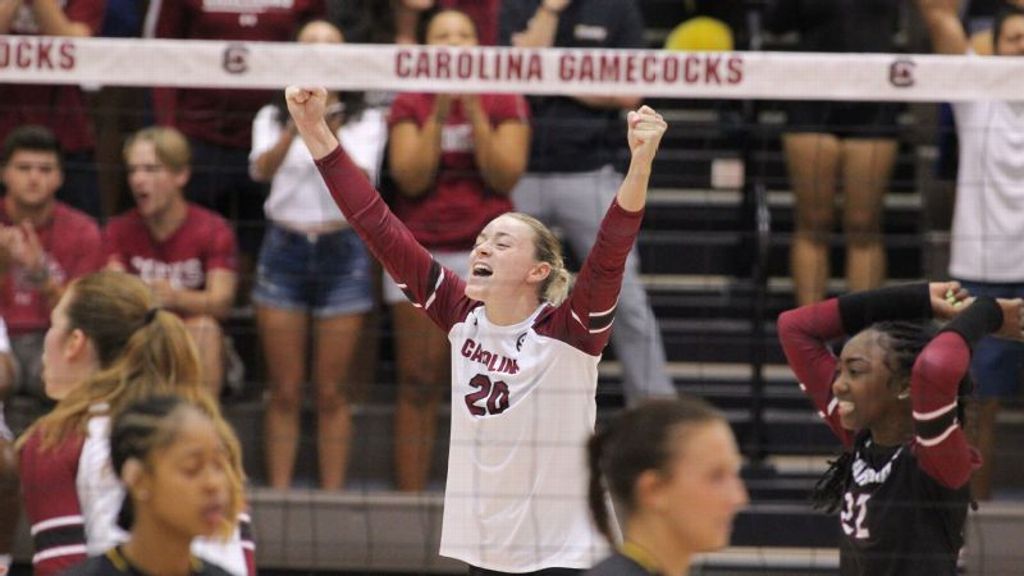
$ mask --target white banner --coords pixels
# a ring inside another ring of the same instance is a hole
[[[336,45],[283,43],[8,36],[0,36],[0,83],[256,88],[279,89],[289,84],[323,85],[333,89],[450,92],[508,92],[526,94],[627,95],[686,98],[749,99],[939,101],[991,99],[1024,99],[1024,58],[916,55],[787,53],[758,52],[688,53],[653,50],[621,50],[465,48],[382,45]]]

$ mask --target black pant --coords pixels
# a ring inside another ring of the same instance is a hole
[[[582,575],[585,571],[580,569],[560,568],[549,568],[538,571],[527,573],[509,573],[493,571],[472,566],[469,566],[468,574],[471,576],[560,576],[573,576]]]

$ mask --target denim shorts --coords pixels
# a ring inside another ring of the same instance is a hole
[[[971,364],[971,375],[974,381],[976,393],[981,398],[1012,399],[1017,396],[1024,373],[1024,343],[991,337],[986,337],[975,344]],[[1015,298],[1024,297],[1024,283],[986,283],[960,280],[961,285],[975,296],[990,296],[994,298]]]
[[[252,300],[260,305],[272,308],[311,311],[317,318],[368,312],[373,305],[370,263],[366,248],[356,233],[350,229],[324,234],[305,234],[269,224],[261,248]]]

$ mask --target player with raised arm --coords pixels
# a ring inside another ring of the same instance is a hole
[[[969,392],[967,372],[974,343],[989,334],[1021,339],[1021,299],[1007,300],[979,297],[967,306],[967,292],[954,282],[898,286],[847,295],[782,313],[778,323],[779,336],[789,363],[804,390],[846,450],[819,483],[815,494],[817,503],[831,512],[841,508],[840,573],[844,576],[931,576],[956,574],[957,555],[964,542],[963,531],[969,499],[967,482],[981,460],[965,438],[960,398]],[[836,359],[828,342],[853,334]],[[951,320],[936,333],[932,328],[931,317]]]
[[[452,431],[440,554],[469,563],[471,575],[493,572],[567,574],[589,567],[606,552],[602,540],[588,520],[587,473],[583,447],[595,424],[597,365],[611,329],[625,263],[641,223],[653,159],[667,124],[649,106],[628,114],[628,141],[631,152],[630,168],[602,224],[600,233],[570,292],[558,241],[538,220],[513,212],[495,218],[482,230],[470,255],[470,278],[465,282],[436,263],[394,215],[341,148],[324,119],[326,89],[289,87],[286,96],[293,119],[342,212],[413,303],[446,332],[452,347]]]

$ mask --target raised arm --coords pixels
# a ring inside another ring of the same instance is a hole
[[[932,41],[934,52],[941,54],[966,54],[969,45],[967,36],[959,17],[958,10],[961,0],[917,0],[920,11],[927,27]]]
[[[503,4],[500,21],[502,28],[501,34],[503,43],[522,48],[541,48],[554,46],[559,21],[561,14],[568,6],[571,0],[542,0],[533,13],[529,13],[528,9],[519,2],[508,2]]]
[[[637,111],[632,111],[627,114],[628,130],[628,142],[631,153],[631,159],[628,171],[616,196],[617,202],[623,209],[634,212],[642,210],[646,204],[648,184],[656,152],[667,125],[662,116],[648,106],[643,106]]]
[[[464,296],[464,282],[455,274],[439,265],[390,210],[362,172],[345,153],[324,117],[326,94],[325,88],[307,88],[289,87],[286,92],[287,104],[298,131],[317,164],[332,197],[348,221],[414,304],[423,309],[446,332],[454,322],[462,319],[474,304]]]
[[[932,302],[937,299],[950,308],[941,311],[952,313],[952,306],[941,297],[948,289],[960,287],[952,283],[936,283],[931,286],[921,283],[884,288],[846,295],[784,312],[778,319],[777,328],[780,340],[789,365],[798,379],[801,388],[809,398],[832,431],[846,446],[852,442],[853,436],[841,426],[832,389],[838,363],[828,344],[848,334],[854,334],[875,322],[883,320],[916,319],[932,317]]]
[[[289,111],[297,129],[308,149],[315,160],[320,160],[340,146],[338,139],[328,126],[325,115],[326,107],[327,91],[324,87],[304,88],[291,86],[286,89],[286,99]]]
[[[646,200],[647,186],[654,158],[667,124],[653,109],[645,106],[636,112],[630,112],[628,118],[628,141],[632,156],[629,172],[622,183],[615,200],[608,210],[602,222],[594,245],[582,266],[568,300],[559,310],[563,313],[571,312],[571,321],[567,321],[570,333],[574,334],[573,344],[591,354],[599,354],[607,342],[614,317],[627,258],[635,242],[642,220]]]
[[[1021,339],[1021,300],[999,300],[983,297],[978,299],[944,327],[942,331],[922,351],[914,365],[911,381],[911,396],[915,433],[915,454],[922,470],[943,486],[954,489],[964,486],[980,462],[975,452],[968,444],[958,413],[959,385],[969,370],[972,346],[982,338],[990,334]]]

